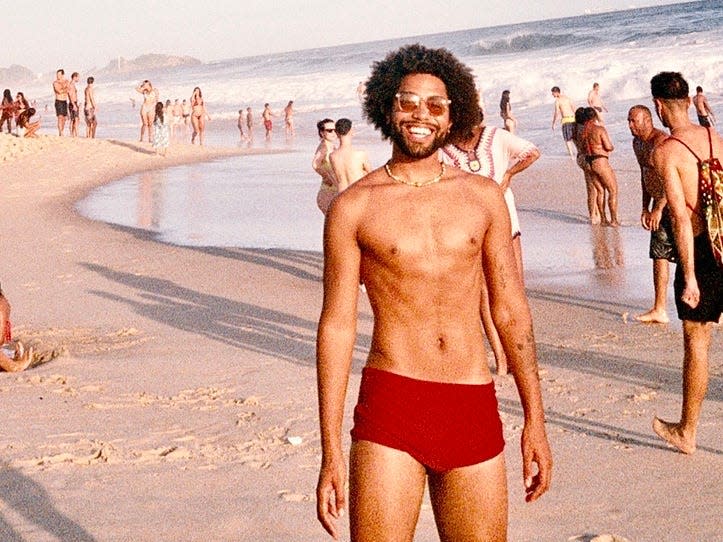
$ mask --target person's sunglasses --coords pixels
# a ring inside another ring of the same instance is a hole
[[[400,92],[395,95],[399,108],[402,112],[409,113],[413,112],[420,107],[423,101],[429,113],[433,116],[442,116],[448,108],[452,101],[441,96],[432,96],[423,98],[416,94],[411,92]]]
[[[323,131],[327,133],[331,133],[335,132],[335,129],[333,128],[324,128]]]

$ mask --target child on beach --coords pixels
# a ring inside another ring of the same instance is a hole
[[[169,127],[164,121],[164,106],[163,102],[157,102],[155,109],[155,117],[153,123],[154,131],[152,145],[158,155],[159,154],[165,157],[169,144]]]
[[[15,345],[9,344],[12,339],[10,323],[10,304],[4,296],[0,287],[0,348],[0,369],[9,372],[18,372],[23,370],[29,366],[33,357],[32,347],[26,350],[21,342],[16,342]]]

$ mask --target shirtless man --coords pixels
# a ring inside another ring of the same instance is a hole
[[[68,88],[69,84],[65,77],[63,68],[56,71],[56,78],[53,83],[53,90],[55,98],[55,107],[59,136],[63,136],[66,119],[68,115]]]
[[[558,86],[553,86],[551,90],[552,95],[555,99],[554,112],[552,122],[552,130],[554,131],[555,124],[559,115],[560,119],[562,134],[570,157],[574,157],[575,147],[573,140],[575,123],[575,108],[574,104],[570,98],[563,94]]]
[[[253,140],[253,134],[254,120],[251,106],[246,108],[246,123],[248,134],[249,140]]]
[[[293,109],[293,101],[289,101],[287,105],[284,109],[285,133],[286,137],[293,137],[295,134],[294,124],[293,117],[294,112]]]
[[[352,144],[352,121],[346,118],[341,118],[335,122],[335,132],[340,143],[338,148],[331,153],[329,158],[338,182],[338,191],[341,192],[368,173],[372,171],[366,151],[355,149]]]
[[[427,481],[440,539],[504,541],[507,535],[507,489],[502,434],[491,373],[487,366],[480,317],[481,286],[483,268],[492,301],[492,309],[520,395],[525,423],[522,433],[523,477],[527,501],[538,499],[549,488],[552,460],[546,434],[530,313],[512,251],[509,216],[500,190],[495,181],[442,164],[437,151],[449,136],[467,132],[476,120],[477,100],[471,71],[446,50],[413,45],[397,50],[373,65],[364,102],[365,117],[393,142],[391,160],[336,196],[326,217],[324,239],[324,297],[317,338],[317,358],[322,458],[317,494],[317,517],[334,539],[340,537],[336,520],[346,511],[346,469],[341,437],[346,389],[353,355],[360,278],[366,286],[374,317],[373,338],[363,376],[355,416],[350,457],[349,502],[351,541],[412,540]]]
[[[84,113],[86,125],[86,138],[95,138],[97,123],[97,119],[96,115],[97,109],[97,104],[94,95],[94,77],[87,77],[87,85],[84,90]]]
[[[610,215],[609,222],[604,213],[601,219],[602,225],[620,226],[618,215],[618,189],[616,175],[609,162],[609,155],[615,149],[604,126],[599,126],[594,119],[589,119],[584,126],[582,136],[582,143],[586,149],[585,158],[592,174],[595,175],[607,193],[607,203]]]
[[[70,131],[72,137],[77,137],[77,128],[78,126],[80,109],[78,101],[78,93],[76,83],[78,82],[79,76],[78,72],[72,72],[71,79],[68,85],[68,99],[69,97],[68,108],[69,116],[71,124]]]
[[[693,98],[693,103],[695,107],[699,123],[702,127],[709,127],[712,125],[710,121],[712,119],[714,124],[716,120],[715,116],[708,103],[701,86],[696,86],[696,94]]]
[[[635,105],[629,110],[628,117],[629,130],[634,137],[632,144],[641,172],[642,206],[641,221],[642,227],[651,232],[649,255],[653,262],[654,306],[646,312],[635,316],[636,320],[646,323],[666,323],[670,320],[667,315],[667,292],[669,277],[669,261],[675,263],[676,259],[671,222],[662,180],[653,167],[651,157],[654,148],[667,138],[667,134],[654,127],[650,109],[643,105]]]
[[[671,136],[654,149],[652,160],[657,173],[663,178],[668,206],[670,210],[679,262],[676,269],[674,287],[678,316],[683,322],[684,356],[683,369],[683,398],[680,422],[668,422],[654,417],[653,429],[663,439],[684,453],[693,453],[696,448],[697,427],[708,382],[709,353],[712,323],[718,321],[723,311],[723,269],[715,262],[708,238],[707,225],[701,214],[699,186],[698,157],[706,161],[710,156],[723,157],[723,140],[712,128],[696,126],[690,121],[688,111],[691,103],[688,84],[679,72],[661,72],[651,79],[651,90],[656,111],[664,126],[670,130]]]
[[[598,119],[602,125],[604,122],[603,113],[608,111],[603,102],[599,92],[599,83],[594,82],[591,90],[588,94],[587,101],[589,106],[594,108],[597,113]]]
[[[271,136],[273,125],[272,121],[272,117],[277,115],[271,111],[269,103],[265,103],[264,108],[262,112],[262,117],[264,125],[265,131],[265,136],[267,140],[271,138]]]

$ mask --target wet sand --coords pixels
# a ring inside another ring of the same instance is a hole
[[[328,539],[315,520],[314,490],[320,453],[315,398],[314,339],[321,298],[321,256],[318,251],[188,247],[160,243],[145,229],[99,223],[79,216],[73,204],[98,185],[145,170],[239,154],[239,149],[217,150],[178,145],[167,159],[154,156],[146,144],[62,139],[47,136],[31,143],[0,136],[0,250],[5,262],[0,279],[12,304],[15,335],[53,358],[20,374],[0,374],[0,399],[5,417],[0,434],[0,540],[248,540],[303,541]],[[540,501],[529,506],[523,502],[519,440],[522,418],[512,378],[495,378],[506,437],[510,488],[510,541],[588,541],[604,533],[637,540],[715,540],[720,534],[721,484],[723,391],[722,332],[715,330],[711,350],[711,380],[699,430],[699,450],[690,457],[672,451],[652,433],[650,424],[655,413],[669,420],[680,415],[682,342],[679,325],[640,325],[629,316],[652,302],[650,261],[636,250],[647,242],[637,232],[639,179],[632,162],[623,158],[612,163],[619,171],[623,228],[595,230],[585,223],[581,174],[567,159],[543,159],[514,183],[521,218],[538,216],[541,224],[523,232],[523,250],[536,262],[543,250],[557,263],[531,267],[526,279],[535,324],[549,432],[556,460],[552,490]],[[346,443],[361,369],[371,334],[371,310],[362,298],[358,339],[345,419]],[[437,541],[431,509],[425,499],[415,540]]]

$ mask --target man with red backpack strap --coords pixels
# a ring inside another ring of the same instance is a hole
[[[677,312],[683,323],[684,349],[683,382],[683,401],[680,421],[676,423],[664,421],[656,417],[653,422],[653,429],[658,435],[683,453],[693,453],[696,448],[696,431],[709,379],[709,355],[712,324],[718,321],[723,311],[723,265],[720,260],[721,225],[719,217],[723,187],[723,172],[716,157],[723,155],[723,141],[714,130],[693,124],[689,119],[688,110],[691,104],[688,84],[679,72],[661,72],[651,79],[651,90],[656,111],[664,126],[670,129],[671,136],[655,148],[653,156],[654,167],[664,181],[666,197],[671,214],[675,241],[679,257],[674,284]]]

